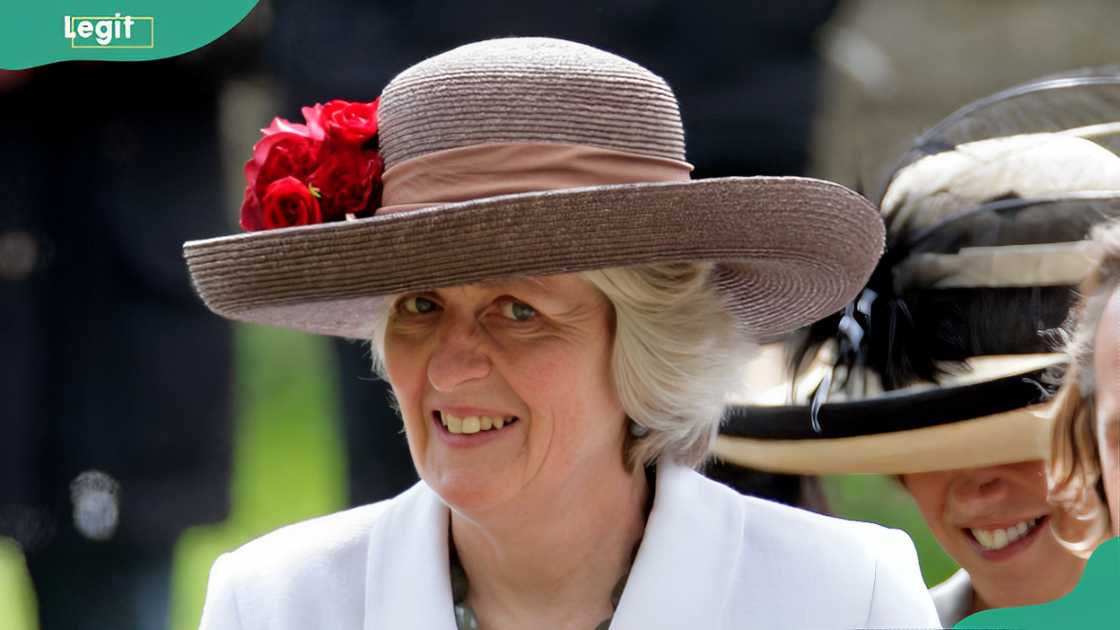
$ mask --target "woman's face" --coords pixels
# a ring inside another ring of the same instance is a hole
[[[1113,536],[1120,536],[1120,291],[1116,291],[1107,305],[1096,333],[1096,344],[1094,350],[1094,369],[1096,377],[1096,436],[1101,468],[1109,510]]]
[[[469,514],[526,501],[556,501],[579,483],[589,485],[606,474],[622,472],[625,419],[610,376],[613,310],[607,299],[590,284],[573,274],[541,278],[504,280],[403,295],[393,304],[385,340],[385,365],[404,420],[411,454],[420,476],[452,507]]]
[[[1048,504],[1043,461],[1031,461],[1006,465],[902,475],[902,480],[943,549],[969,573],[978,599],[973,604],[983,608],[1030,605],[1052,600],[1064,595],[1075,586],[1081,574],[1083,562],[1060,545],[1050,531],[1050,516],[1054,508]]]

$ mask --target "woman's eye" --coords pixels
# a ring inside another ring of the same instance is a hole
[[[526,321],[532,318],[536,315],[536,311],[530,306],[526,304],[511,300],[502,303],[500,308],[502,315],[509,319],[517,321]]]
[[[421,296],[415,296],[407,298],[401,302],[401,307],[405,311],[412,314],[423,314],[431,312],[435,310],[438,306],[433,301]]]

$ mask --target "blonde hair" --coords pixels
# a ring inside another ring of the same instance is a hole
[[[640,430],[628,432],[625,457],[631,467],[646,465],[667,458],[684,465],[699,467],[708,456],[724,412],[727,394],[742,387],[745,365],[756,349],[726,307],[726,302],[713,285],[713,263],[672,263],[581,272],[577,274],[604,294],[614,309],[614,333],[611,368],[613,384],[626,415]],[[374,314],[372,352],[375,373],[387,380],[384,365],[384,341],[392,298],[386,298]]]
[[[1100,246],[1101,258],[1081,287],[1081,297],[1066,326],[1063,336],[1070,363],[1053,404],[1054,420],[1047,471],[1050,503],[1062,508],[1052,524],[1058,540],[1071,551],[1086,558],[1110,531],[1110,518],[1101,486],[1101,469],[1095,434],[1095,393],[1094,350],[1097,331],[1107,303],[1120,287],[1120,221],[1113,221],[1095,228],[1091,239]]]

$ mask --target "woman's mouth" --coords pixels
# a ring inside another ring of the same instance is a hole
[[[459,416],[441,411],[434,411],[437,421],[451,434],[474,434],[482,432],[495,431],[514,423],[519,419],[515,416]]]
[[[1017,551],[1026,547],[1034,538],[1048,519],[1047,514],[1021,521],[1005,528],[964,528],[967,534],[983,556],[989,559],[1000,559],[1014,555]]]

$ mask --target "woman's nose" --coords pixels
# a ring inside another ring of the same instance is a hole
[[[482,350],[481,332],[474,322],[461,322],[448,325],[438,333],[437,346],[428,364],[428,377],[431,384],[437,391],[449,392],[462,385],[485,378],[489,374],[491,366],[490,359]]]
[[[1008,481],[1001,473],[999,467],[988,467],[963,471],[954,480],[950,489],[951,497],[957,510],[966,514],[974,514],[983,512],[986,507],[1004,500],[1007,496],[1009,489]]]

